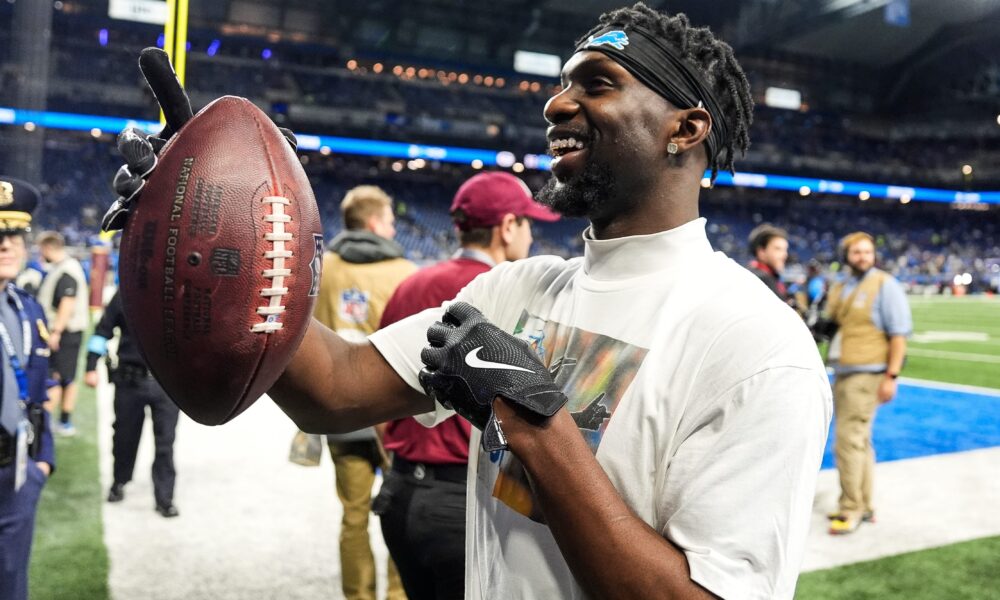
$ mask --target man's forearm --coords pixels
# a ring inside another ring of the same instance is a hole
[[[618,493],[581,435],[568,411],[562,410],[545,423],[537,427],[524,421],[509,405],[500,399],[494,406],[514,453],[524,465],[531,479],[532,487],[550,529],[575,577],[591,597],[603,599],[616,598],[632,599],[715,598],[712,594],[691,580],[687,559],[681,551],[633,513]]]
[[[299,348],[282,375],[271,389],[268,394],[302,430],[309,433],[333,433],[353,431],[382,422],[434,410],[433,402],[407,385],[370,343],[349,343],[313,319]]]
[[[60,333],[64,332],[73,312],[76,299],[75,297],[65,297],[60,300],[55,318],[51,328],[55,332]]]
[[[907,344],[906,337],[900,335],[889,337],[889,353],[887,361],[887,373],[898,375],[902,368],[906,353]]]

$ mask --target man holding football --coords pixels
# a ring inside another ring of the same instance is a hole
[[[735,153],[746,151],[752,107],[747,81],[730,48],[704,28],[691,28],[685,15],[667,16],[641,4],[607,13],[581,40],[562,70],[562,89],[545,107],[553,176],[538,198],[564,215],[589,218],[583,258],[538,257],[500,265],[474,280],[452,302],[395,323],[359,343],[349,343],[313,321],[297,353],[269,394],[304,431],[343,432],[414,414],[430,425],[456,412],[475,425],[469,459],[466,566],[466,598],[792,598],[805,543],[815,483],[832,412],[830,388],[813,340],[797,315],[749,272],[710,247],[697,204],[704,170],[732,169]],[[141,182],[125,173],[118,188],[129,198]]]

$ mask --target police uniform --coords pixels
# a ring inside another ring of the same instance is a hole
[[[54,446],[47,413],[44,409],[49,354],[44,310],[31,296],[8,281],[0,291],[0,393],[0,533],[0,600],[22,600],[28,597],[28,567],[38,499],[47,477],[37,463],[47,463],[54,470]],[[30,230],[31,213],[38,204],[38,190],[23,182],[0,176],[0,236],[21,235]]]
[[[106,354],[108,340],[113,337],[116,327],[120,332],[117,367],[111,371],[111,381],[116,384],[114,406],[115,416],[112,453],[114,460],[113,474],[114,480],[107,500],[114,502],[124,498],[123,486],[131,481],[141,436],[147,405],[151,412],[155,445],[155,456],[152,468],[152,478],[157,512],[166,517],[177,516],[178,512],[172,503],[176,473],[173,458],[173,446],[180,409],[170,399],[148,370],[125,321],[120,295],[116,293],[107,306],[88,343],[87,371],[93,371],[100,357]]]

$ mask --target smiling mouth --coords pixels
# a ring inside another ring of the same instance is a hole
[[[586,145],[582,139],[571,136],[556,138],[549,142],[549,154],[555,158],[561,157],[569,153],[584,149]]]

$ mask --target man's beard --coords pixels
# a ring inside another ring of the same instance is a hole
[[[538,201],[567,217],[585,217],[595,220],[609,215],[605,214],[615,210],[616,183],[611,169],[608,165],[589,160],[584,166],[583,172],[564,183],[559,183],[553,175],[537,194]]]
[[[858,264],[848,262],[848,266],[851,268],[852,273],[856,278],[860,278],[864,276],[872,267],[870,266],[862,270]]]

